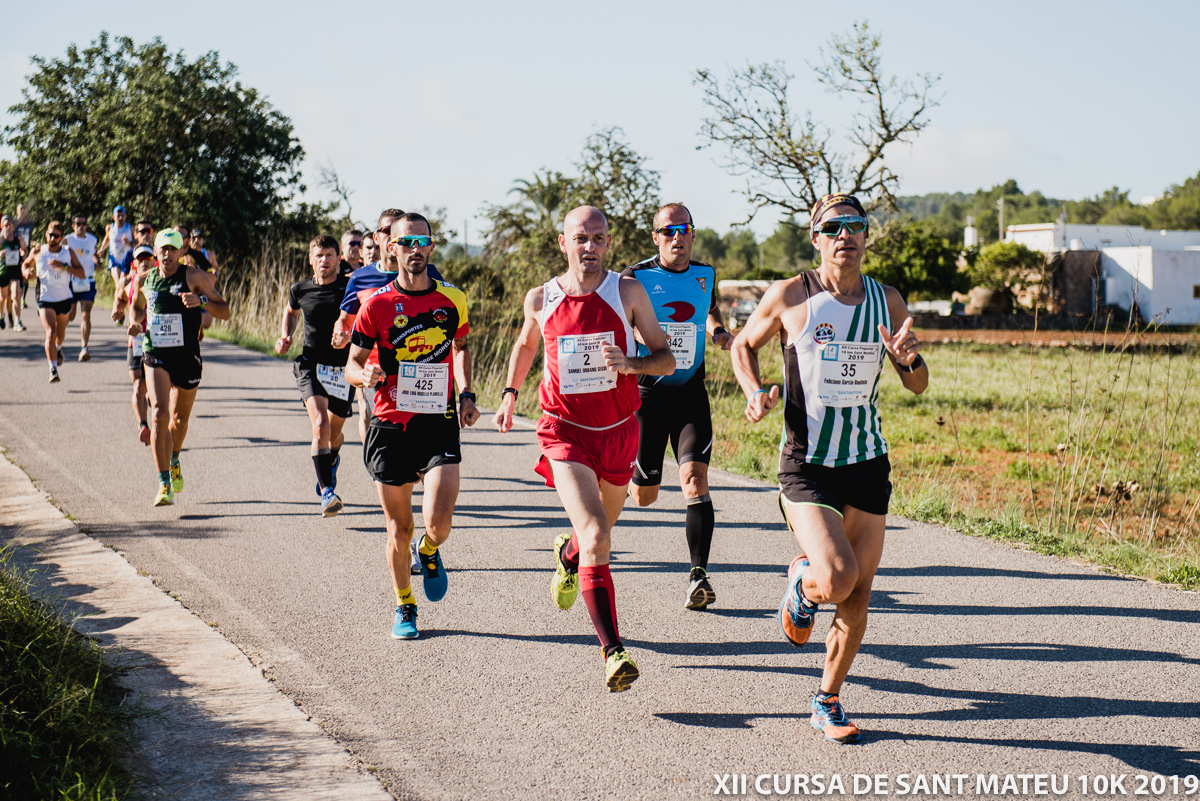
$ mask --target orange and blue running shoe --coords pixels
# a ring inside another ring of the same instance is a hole
[[[806,556],[802,553],[791,562],[788,572],[788,585],[780,605],[778,617],[781,630],[784,636],[792,645],[799,647],[805,644],[811,635],[816,612],[818,607],[804,597],[801,585],[804,571],[810,564]]]
[[[813,728],[821,732],[828,741],[839,744],[858,743],[861,737],[861,730],[847,719],[837,695],[827,695],[823,693],[814,693],[812,701],[812,713],[810,721]]]

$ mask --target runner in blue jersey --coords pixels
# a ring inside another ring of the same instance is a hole
[[[701,611],[717,599],[707,572],[715,519],[708,483],[708,464],[712,453],[713,433],[710,408],[705,383],[704,360],[706,340],[710,334],[715,345],[728,351],[734,338],[724,327],[718,304],[713,267],[690,260],[696,232],[689,209],[676,202],[659,209],[655,215],[653,239],[660,253],[625,270],[624,274],[635,278],[644,286],[652,302],[658,322],[665,331],[676,360],[676,371],[666,376],[638,376],[642,404],[637,414],[640,429],[639,450],[629,494],[642,507],[653,503],[658,497],[666,445],[669,440],[679,466],[680,480],[686,504],[685,531],[691,557],[685,608]],[[645,346],[639,343],[639,355],[645,355]]]

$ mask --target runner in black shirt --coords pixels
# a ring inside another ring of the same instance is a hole
[[[312,457],[317,477],[316,491],[321,497],[322,514],[327,517],[336,515],[344,505],[335,492],[337,467],[340,460],[339,450],[343,442],[342,430],[345,422],[353,413],[354,389],[345,380],[344,369],[349,351],[348,345],[336,350],[332,345],[334,324],[338,319],[348,280],[339,270],[340,243],[334,237],[323,234],[310,243],[309,255],[314,277],[295,283],[290,290],[288,306],[284,309],[281,327],[282,333],[275,346],[277,354],[285,355],[290,349],[298,318],[303,312],[304,326],[303,349],[293,368],[298,388],[312,424]]]

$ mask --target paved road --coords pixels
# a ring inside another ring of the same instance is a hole
[[[537,449],[530,429],[502,435],[487,426],[464,433],[464,485],[450,542],[443,551],[452,584],[444,602],[420,604],[421,640],[401,643],[388,637],[393,601],[383,557],[382,519],[356,443],[346,444],[339,488],[348,508],[337,519],[321,519],[313,492],[306,420],[285,363],[216,342],[205,342],[205,375],[183,461],[187,487],[174,507],[153,509],[154,474],[148,450],[136,441],[118,332],[101,325],[91,364],[66,363],[61,384],[49,385],[35,334],[0,336],[0,445],[92,537],[114,549],[234,643],[285,693],[402,799],[701,798],[732,787],[713,775],[747,774],[750,794],[758,774],[838,774],[851,793],[854,775],[887,774],[895,795],[900,774],[970,774],[962,795],[975,795],[975,774],[1068,774],[1076,797],[1081,775],[1200,774],[1200,596],[1101,574],[1088,568],[893,517],[872,604],[872,624],[842,700],[866,735],[860,747],[829,746],[807,724],[808,696],[820,676],[821,645],[796,650],[781,640],[773,617],[795,545],[778,519],[772,487],[717,472],[713,480],[718,526],[711,567],[719,603],[706,614],[683,610],[686,559],[681,493],[667,490],[656,508],[627,510],[615,535],[614,566],[621,630],[643,673],[631,692],[605,693],[599,649],[582,603],[563,613],[549,600],[551,541],[567,524],[554,496],[531,471]],[[823,609],[817,621],[818,639],[832,616]]]

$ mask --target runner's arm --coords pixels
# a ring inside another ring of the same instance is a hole
[[[105,226],[105,232],[104,236],[97,245],[96,252],[97,263],[99,264],[100,259],[100,255],[105,249],[108,244],[110,235],[111,223]]]
[[[471,391],[472,373],[472,360],[466,337],[460,337],[453,340],[453,349],[455,376],[459,389],[459,411],[460,425],[470,427],[479,419],[480,414],[473,399],[469,397],[465,398],[461,397],[462,393]]]
[[[22,265],[22,275],[27,282],[35,279],[37,274],[37,263],[36,259],[41,247],[40,245],[36,247],[31,248]]]
[[[524,306],[525,319],[520,333],[511,352],[505,387],[519,390],[528,374],[537,355],[542,336],[538,318],[544,299],[544,288],[539,286],[529,291],[525,297]],[[516,399],[515,393],[505,392],[502,396],[500,404],[492,420],[501,433],[511,430]]]
[[[342,310],[333,328],[331,343],[335,349],[340,349],[346,346],[350,341],[350,332],[353,328],[357,315]]]
[[[275,344],[275,350],[277,354],[282,356],[287,354],[290,349],[292,342],[292,334],[294,333],[300,314],[300,310],[292,308],[290,300],[284,305],[281,323],[281,335]]]
[[[367,361],[372,350],[351,344],[350,353],[345,369],[345,377],[350,384],[360,388],[373,387],[384,380],[385,374],[379,366],[375,365],[367,366]]]
[[[902,321],[893,333],[881,324],[878,328],[880,333],[884,338],[885,349],[905,388],[916,394],[922,394],[928,385],[929,374],[927,365],[919,352],[919,339],[911,330],[912,320],[904,300],[897,290],[891,287],[885,287],[885,296],[891,321]],[[908,369],[915,364],[915,370]]]
[[[197,268],[188,268],[187,280],[190,292],[181,293],[180,298],[188,308],[201,307],[216,319],[229,320],[231,315],[229,305],[217,290],[213,283],[210,275]],[[202,304],[201,295],[205,296],[207,302]]]
[[[779,386],[773,386],[769,391],[762,385],[758,355],[760,349],[783,333],[782,316],[787,307],[784,284],[776,283],[769,288],[745,325],[734,340],[731,350],[731,359],[735,377],[747,398],[746,417],[752,422],[758,422],[779,402]]]
[[[622,349],[608,344],[604,348],[605,363],[611,369],[615,369],[624,374],[669,375],[675,371],[675,358],[671,350],[665,333],[657,320],[649,297],[641,283],[634,278],[622,278],[620,286],[622,300],[638,338],[650,352],[645,357],[627,356]]]
[[[64,249],[66,249],[70,257],[70,263],[64,268],[73,276],[79,278],[86,278],[86,272],[78,258],[74,250],[64,244]]]
[[[706,331],[712,338],[715,345],[726,351],[730,350],[734,339],[733,335],[724,327],[722,314],[720,309],[718,291],[714,281],[710,307],[706,321]]]

